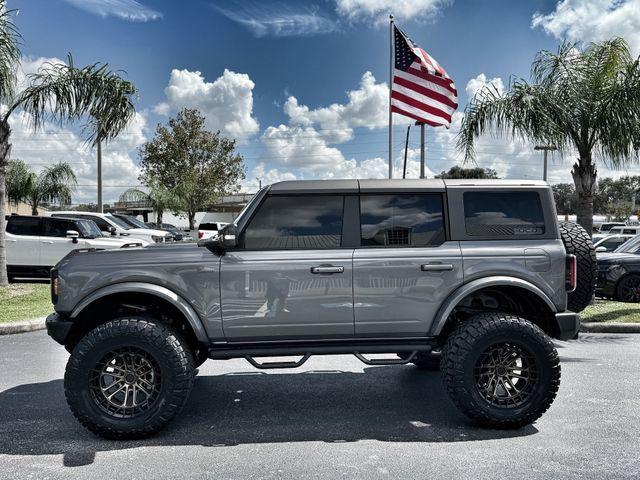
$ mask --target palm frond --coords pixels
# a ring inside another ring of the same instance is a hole
[[[109,70],[108,65],[98,63],[79,68],[74,65],[73,58],[69,54],[67,64],[55,63],[47,63],[36,73],[29,76],[30,85],[24,90],[13,105],[13,109],[19,107],[30,114],[35,129],[42,128],[48,120],[60,125],[83,118],[88,118],[84,130],[87,140],[92,144],[113,138],[125,128],[135,113],[134,101],[137,97],[137,90],[131,82],[121,77],[121,73]]]
[[[16,78],[17,69],[19,65],[20,57],[20,52],[19,45],[22,38],[15,25],[12,19],[16,11],[14,10],[7,10],[5,0],[0,0],[0,98],[3,102],[8,104],[12,99],[15,92]]]
[[[62,205],[67,205],[71,203],[71,197],[77,183],[76,175],[67,163],[62,162],[48,167],[37,176],[34,187],[37,192],[37,196],[41,203],[58,203]]]

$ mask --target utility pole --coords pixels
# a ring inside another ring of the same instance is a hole
[[[102,187],[102,154],[101,141],[98,141],[97,146],[97,190],[98,188],[97,195],[97,205],[98,213],[103,213]]]
[[[258,182],[259,186],[259,190],[262,189],[262,182],[261,178],[256,177],[256,179]]]
[[[548,151],[554,151],[558,148],[552,145],[538,145],[534,147],[534,150],[542,150],[544,153],[543,180],[547,182],[548,176]]]

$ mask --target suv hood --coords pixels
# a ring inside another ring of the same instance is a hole
[[[132,228],[125,231],[132,236],[138,235],[151,236],[158,236],[162,237],[167,236],[172,236],[169,232],[162,230],[150,229],[136,228]]]
[[[597,261],[599,264],[604,263],[608,264],[613,263],[632,263],[640,262],[640,255],[636,254],[620,252],[612,252],[610,253],[599,253],[597,256]]]

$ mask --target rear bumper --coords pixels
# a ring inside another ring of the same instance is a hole
[[[46,326],[48,335],[54,339],[57,342],[63,345],[65,344],[72,326],[73,322],[63,317],[57,313],[53,313],[46,317]]]
[[[568,312],[556,313],[555,316],[556,322],[559,334],[555,337],[561,340],[567,340],[575,338],[580,328],[581,320],[579,314],[567,311]]]

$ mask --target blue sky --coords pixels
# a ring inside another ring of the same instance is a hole
[[[471,93],[489,81],[501,89],[512,75],[528,77],[530,63],[537,50],[555,48],[562,39],[577,41],[601,40],[617,34],[626,37],[637,54],[640,49],[640,1],[574,0],[553,1],[389,0],[244,1],[188,0],[9,0],[9,7],[20,9],[16,21],[24,38],[24,72],[35,71],[43,61],[59,61],[71,52],[77,65],[101,61],[124,71],[140,90],[139,114],[122,138],[105,147],[105,197],[112,200],[128,186],[137,184],[136,148],[153,134],[154,126],[184,106],[197,107],[207,115],[207,125],[239,140],[246,162],[247,177],[243,189],[254,190],[257,176],[267,183],[286,178],[375,177],[386,172],[386,83],[388,79],[388,11],[391,4],[399,26],[441,63],[458,86],[461,113]],[[34,136],[28,128],[28,117],[15,115],[13,155],[31,162],[35,169],[63,158],[79,170],[80,184],[75,201],[91,201],[95,174],[93,154],[85,148],[76,128],[51,128]],[[533,153],[530,144],[485,138],[479,144],[478,164],[496,168],[502,176],[513,178],[540,178],[540,153]],[[461,160],[454,147],[457,123],[449,130],[427,129],[427,165],[436,174]],[[551,170],[551,181],[569,181],[570,160],[555,160]],[[400,166],[406,124],[398,117],[395,143],[396,167]],[[410,175],[417,174],[418,138],[416,130],[410,137]]]

